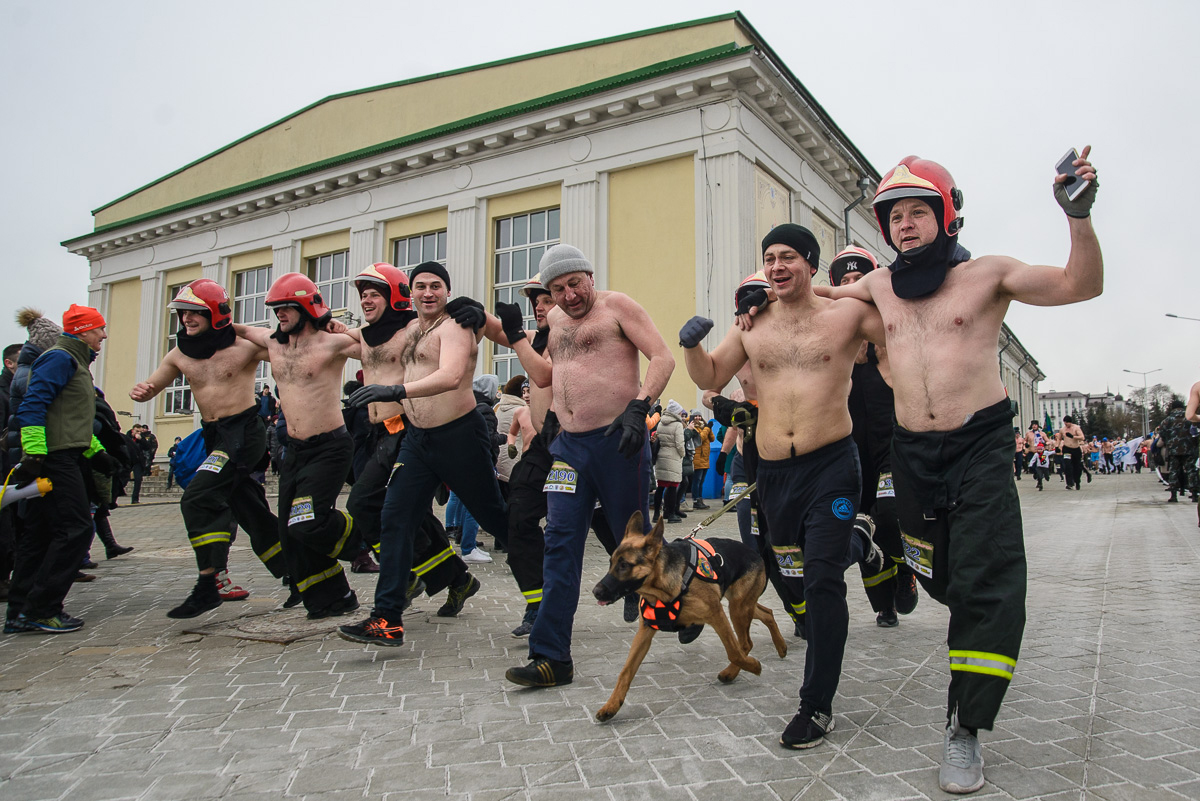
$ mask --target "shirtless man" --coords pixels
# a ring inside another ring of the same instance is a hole
[[[482,527],[502,540],[506,537],[507,515],[494,470],[490,439],[485,422],[477,410],[471,385],[479,340],[475,331],[456,325],[447,310],[450,288],[449,274],[441,264],[430,261],[414,267],[409,278],[418,316],[408,324],[398,362],[402,384],[373,383],[355,392],[348,401],[353,406],[372,404],[402,404],[408,426],[396,459],[396,470],[388,484],[382,512],[380,566],[373,610],[361,623],[339,627],[339,636],[352,641],[395,646],[403,643],[403,614],[415,540],[439,484],[447,483]],[[451,601],[459,608],[481,588],[478,580],[467,573],[461,587],[451,587]],[[395,411],[396,406],[384,406],[385,411]]]
[[[1081,489],[1080,483],[1083,470],[1083,454],[1082,450],[1085,440],[1084,432],[1075,422],[1074,418],[1068,415],[1063,418],[1064,425],[1061,430],[1062,436],[1062,451],[1064,462],[1066,489]]]
[[[573,620],[579,599],[584,543],[598,497],[612,525],[622,527],[638,509],[648,522],[650,454],[646,425],[651,400],[661,395],[674,368],[674,358],[644,309],[624,293],[595,290],[592,265],[579,249],[561,243],[547,250],[540,263],[538,272],[556,307],[547,314],[554,408],[562,430],[549,445],[553,463],[545,488],[548,508],[545,539],[543,604],[529,637],[530,664],[508,669],[506,679],[522,686],[545,687],[568,684],[574,679],[570,648]],[[522,365],[535,383],[545,380],[522,358]],[[639,353],[649,359],[644,382],[640,381]]]
[[[521,387],[521,396],[526,406],[517,408],[513,413],[512,421],[507,432],[507,441],[509,458],[516,458],[517,454],[527,452],[537,434],[528,405],[531,397],[531,391],[528,381]],[[517,447],[518,438],[521,444],[518,452]]]
[[[883,341],[879,318],[866,303],[834,301],[818,297],[812,291],[812,266],[819,262],[819,246],[811,231],[791,223],[776,226],[762,241],[764,272],[778,300],[761,308],[750,331],[735,324],[710,354],[700,344],[713,325],[711,320],[694,316],[679,333],[689,375],[701,389],[719,390],[748,362],[760,403],[754,438],[759,456],[756,479],[760,505],[769,526],[767,536],[785,583],[804,599],[807,648],[800,709],[780,737],[784,747],[802,749],[816,746],[833,727],[832,704],[839,680],[848,627],[844,571],[867,551],[870,541],[853,527],[861,486],[859,461],[848,406],[853,362],[863,340]]]
[[[341,376],[346,359],[357,355],[359,343],[345,334],[325,331],[332,315],[314,283],[301,273],[288,273],[277,279],[267,292],[266,305],[273,310],[279,323],[274,335],[260,327],[236,326],[237,335],[267,350],[288,427],[288,443],[280,474],[278,505],[279,529],[290,576],[312,620],[346,614],[358,608],[358,601],[338,560],[351,560],[361,552],[361,540],[353,536],[353,519],[334,506],[353,461],[353,445],[341,413]]]
[[[391,264],[375,263],[354,278],[367,327],[347,331],[348,335],[360,342],[364,384],[392,384],[404,383],[404,365],[402,358],[407,340],[407,326],[418,316],[412,309],[410,282],[406,274]],[[365,444],[366,458],[347,499],[347,507],[364,542],[379,552],[381,536],[381,516],[388,482],[394,469],[404,432],[403,407],[399,402],[378,402],[367,405],[371,426]],[[466,566],[450,544],[443,527],[430,508],[426,512],[414,543],[414,570],[406,579],[406,604],[422,590],[431,596],[446,588],[451,587],[450,598],[437,614],[443,617],[455,616],[463,607],[458,597],[470,586],[471,579]],[[386,645],[400,645],[403,639],[393,638],[392,626],[384,618],[372,627],[371,641]]]
[[[169,306],[177,311],[182,328],[177,335],[177,344],[148,379],[135,385],[128,395],[137,402],[148,402],[181,375],[186,376],[195,402],[200,409],[207,459],[197,470],[182,497],[180,507],[199,568],[199,579],[187,599],[166,614],[172,618],[191,618],[220,605],[225,595],[236,589],[227,576],[228,556],[234,522],[247,531],[254,551],[274,577],[283,578],[287,567],[281,550],[277,519],[268,506],[262,485],[250,477],[267,455],[266,431],[253,394],[257,364],[266,357],[266,349],[235,335],[228,293],[218,282],[201,278],[183,287]]]
[[[1016,663],[1024,625],[1026,572],[1019,502],[1009,463],[1012,407],[1000,378],[995,348],[1007,306],[1014,301],[1046,306],[1079,302],[1099,295],[1103,286],[1102,256],[1088,213],[1097,187],[1087,147],[1074,163],[1077,177],[1093,182],[1074,202],[1065,195],[1065,175],[1055,177],[1054,195],[1068,216],[1071,248],[1066,268],[1028,265],[1007,256],[973,258],[957,243],[962,195],[945,169],[931,161],[908,156],[883,179],[873,204],[884,239],[898,254],[897,262],[850,286],[826,290],[832,297],[851,297],[874,302],[885,325],[898,425],[893,438],[893,475],[906,555],[930,595],[950,607],[949,641],[951,670],[946,733],[939,782],[943,791],[965,793],[979,789],[984,783],[977,729],[991,729]]]
[[[1192,385],[1186,406],[1185,413],[1185,418],[1189,421],[1195,423],[1200,423],[1200,380]]]

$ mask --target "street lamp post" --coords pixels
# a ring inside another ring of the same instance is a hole
[[[1144,437],[1148,432],[1148,387],[1147,376],[1152,373],[1161,371],[1163,368],[1158,368],[1148,371],[1136,371],[1123,368],[1123,371],[1132,374],[1139,374],[1143,376],[1143,433]]]
[[[1165,316],[1171,318],[1184,320],[1188,320],[1200,322],[1200,318],[1198,318],[1183,316],[1171,313],[1166,313]]]

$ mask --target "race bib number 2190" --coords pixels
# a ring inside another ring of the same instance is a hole
[[[549,471],[544,486],[544,492],[559,492],[572,494],[576,492],[578,480],[577,471],[564,461],[555,460]]]

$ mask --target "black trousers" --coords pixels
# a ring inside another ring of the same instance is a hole
[[[131,494],[131,503],[140,503],[140,490],[145,471],[144,465],[136,462],[132,467],[132,480],[133,484]]]
[[[396,463],[404,431],[390,434],[381,422],[372,426],[362,447],[365,453],[359,463],[359,469],[347,503],[347,510],[354,519],[355,529],[358,533],[356,541],[364,543],[378,553],[380,549],[381,516],[389,481]],[[455,552],[440,521],[434,516],[430,506],[413,540],[413,572],[426,583],[426,594],[433,595],[449,586],[458,586],[468,571],[460,556]]]
[[[849,565],[862,558],[861,548],[856,548],[852,528],[861,489],[859,457],[854,441],[848,436],[809,453],[783,460],[758,460],[757,481],[763,510],[770,525],[768,535],[774,559],[788,588],[805,599],[804,625],[807,643],[801,699],[810,709],[830,713],[839,681],[848,631],[845,572]]]
[[[388,485],[381,520],[380,570],[375,598],[375,612],[390,621],[401,620],[408,576],[414,565],[415,542],[438,485],[445,482],[481,526],[500,540],[507,540],[508,514],[498,486],[492,455],[491,441],[482,415],[473,410],[446,424],[431,428],[408,427],[400,447],[395,472]]]
[[[547,504],[544,485],[553,460],[540,434],[532,442],[529,448],[512,468],[509,481],[508,514],[508,551],[507,562],[526,603],[541,603],[543,583],[544,532],[540,522],[547,514]]]
[[[770,525],[762,505],[760,491],[756,488],[745,501],[739,502],[737,509],[740,531],[743,542],[756,549],[763,559],[768,579],[782,603],[786,612],[797,626],[804,627],[806,605],[802,586],[785,582],[780,571],[780,565],[772,549],[769,535]],[[731,499],[746,486],[738,488],[738,482],[746,485],[756,482],[759,461],[756,443],[753,438],[743,437],[744,451],[735,450],[730,463],[730,473],[733,483],[730,494]],[[797,568],[802,579],[803,565]]]
[[[1082,452],[1081,448],[1064,447],[1063,449],[1066,477],[1066,482],[1068,486],[1080,487],[1080,481],[1083,471]]]
[[[338,561],[351,537],[354,522],[349,514],[336,509],[335,504],[349,471],[353,456],[353,445],[345,427],[304,440],[290,439],[280,477],[278,504],[278,523],[289,575],[300,592],[306,609],[310,611],[320,610],[348,594],[350,588],[344,572]]]
[[[884,554],[888,557],[881,571],[860,561],[859,568],[865,591],[872,608],[876,613],[895,610],[895,600],[899,574],[907,569],[904,561],[891,472],[890,467],[873,478],[871,489],[864,488],[864,495],[871,498],[870,514],[875,526],[874,540]]]
[[[253,407],[238,414],[203,424],[203,436],[208,457],[198,468],[184,492],[180,507],[199,570],[225,571],[235,522],[248,533],[253,550],[274,577],[282,577],[288,571],[281,547],[278,521],[268,505],[263,487],[250,476],[263,460],[266,453],[266,431]]]
[[[28,501],[25,532],[16,544],[15,561],[9,594],[7,617],[12,618],[23,612],[29,619],[46,619],[63,612],[63,603],[93,537],[93,528],[85,472],[90,470],[81,447],[50,452],[44,461],[43,475],[52,481],[54,490],[44,497]]]

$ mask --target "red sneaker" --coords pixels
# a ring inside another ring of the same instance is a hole
[[[217,586],[219,595],[223,601],[235,601],[244,600],[249,597],[249,592],[237,585],[232,583],[228,576],[227,571],[221,571],[217,573]]]

